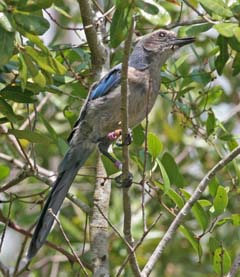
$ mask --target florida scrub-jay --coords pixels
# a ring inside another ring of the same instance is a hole
[[[69,149],[59,167],[58,171],[58,175],[39,218],[27,254],[28,260],[34,256],[45,241],[54,221],[54,217],[49,213],[48,209],[51,209],[54,214],[57,214],[68,191],[78,171],[93,151],[97,145],[102,153],[107,155],[111,160],[111,156],[107,154],[107,149],[111,142],[111,138],[108,134],[119,128],[119,123],[121,119],[121,113],[120,109],[121,97],[120,87],[121,77],[121,63],[111,69],[99,82],[92,87],[80,113],[80,115],[69,137]],[[178,38],[173,31],[159,30],[145,36],[138,42],[129,58],[128,77],[128,97],[129,127],[132,128],[141,122],[146,117],[146,111],[150,112],[158,95],[161,81],[160,76],[160,68],[173,53],[181,47],[194,41],[194,38]],[[121,163],[113,159],[117,167],[121,169]]]

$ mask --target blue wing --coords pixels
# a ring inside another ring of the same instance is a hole
[[[87,100],[88,101],[96,99],[103,96],[107,94],[113,89],[120,84],[121,78],[121,70],[122,66],[123,65],[119,64],[113,68],[91,89],[89,96]],[[67,140],[69,144],[79,123],[85,116],[87,108],[87,104],[84,109],[82,111],[78,119],[75,123],[72,131]]]
[[[101,97],[107,94],[113,89],[120,84],[121,76],[121,64],[120,64],[116,66],[107,74],[93,87],[90,93],[89,100],[93,100],[97,98]]]

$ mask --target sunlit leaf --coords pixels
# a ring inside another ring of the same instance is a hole
[[[234,58],[232,66],[233,70],[233,76],[237,75],[240,71],[240,53],[238,53],[234,56],[236,57]]]
[[[165,152],[161,160],[162,163],[165,169],[170,180],[171,184],[177,185],[177,186],[181,187],[184,185],[184,181],[182,176],[179,170],[178,166],[175,161],[173,157],[169,154],[171,153]]]
[[[225,4],[222,0],[213,0],[215,1],[209,0],[199,0],[199,1],[203,6],[206,10],[207,11],[211,11],[211,12],[223,17],[230,17],[232,16],[232,12],[231,11]]]
[[[14,12],[13,17],[16,23],[16,26],[19,27],[28,32],[35,35],[42,35],[48,30],[49,26],[50,26],[48,21],[44,18],[42,16],[38,16],[30,14],[20,13],[15,13]]]
[[[200,257],[202,254],[202,249],[198,239],[196,238],[192,232],[182,225],[180,225],[179,229],[184,235],[190,243],[195,251],[197,252]]]
[[[0,113],[1,113],[6,116],[9,120],[9,121],[14,122],[18,121],[19,120],[23,118],[19,116],[14,113],[12,108],[11,105],[8,104],[4,99],[0,98]]]
[[[213,203],[215,211],[215,215],[219,215],[222,214],[227,206],[228,202],[228,195],[226,190],[227,189],[222,186],[218,186],[217,192],[215,198],[214,197]]]
[[[1,56],[0,62],[0,66],[4,65],[8,62],[11,57],[13,53],[14,47],[14,43],[15,33],[13,32],[9,32],[0,27],[0,42],[1,40],[0,47],[0,58]]]
[[[163,146],[159,138],[153,133],[148,133],[147,137],[148,147],[148,151],[155,160],[161,152],[163,148]]]
[[[19,58],[19,74],[21,81],[21,87],[23,91],[25,90],[27,81],[27,74],[28,76],[27,66],[26,64],[23,56],[22,53],[19,53],[18,60]]]
[[[226,249],[222,248],[217,248],[214,253],[213,266],[214,269],[216,273],[221,275],[225,274],[230,270],[231,264],[231,258],[229,254]]]
[[[38,143],[47,144],[52,143],[52,139],[48,136],[44,134],[35,132],[28,130],[23,130],[9,129],[8,132],[13,135],[20,139],[25,139],[29,141],[29,142]]]
[[[52,5],[53,1],[53,0],[21,0],[22,1],[18,1],[17,6],[18,9],[22,11],[35,11],[43,9],[47,9],[48,8]]]
[[[129,5],[123,8],[118,6],[117,7],[114,14],[112,19],[112,23],[110,27],[110,39],[112,47],[117,47],[126,37],[128,33],[128,29],[129,30],[132,18],[132,10],[131,5]]]
[[[6,13],[0,12],[0,27],[4,29],[5,31],[9,32],[13,32],[15,31],[12,25],[11,19],[10,15]]]
[[[214,114],[211,110],[208,114],[208,117],[206,122],[207,134],[209,137],[214,131],[216,123],[216,119]]]
[[[158,13],[155,15],[150,13],[146,10],[140,9],[140,14],[149,22],[154,25],[160,26],[164,26],[170,23],[171,19],[170,15],[167,10],[160,5],[155,2],[156,1],[150,0],[146,0],[143,2],[150,4],[154,6],[158,9]]]
[[[234,226],[240,226],[240,214],[232,214],[231,216],[232,222]]]
[[[219,23],[215,25],[214,24],[214,28],[223,36],[226,37],[230,37],[234,36],[234,31],[238,26],[238,24],[236,23]]]
[[[0,164],[0,180],[2,180],[9,176],[10,172],[10,168],[8,166]]]
[[[216,68],[218,73],[219,74],[221,75],[223,71],[224,65],[225,67],[227,60],[228,62],[229,55],[228,50],[227,41],[223,36],[219,36],[217,40],[217,44],[219,45],[220,54],[218,55],[216,60],[215,63]]]
[[[169,191],[170,187],[170,181],[166,171],[163,165],[159,159],[156,160],[158,164],[162,175],[164,187],[164,192],[167,193]]]

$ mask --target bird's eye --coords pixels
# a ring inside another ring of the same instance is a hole
[[[159,37],[165,37],[165,33],[163,32],[159,32]]]

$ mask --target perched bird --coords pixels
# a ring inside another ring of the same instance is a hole
[[[34,256],[45,241],[54,221],[54,216],[47,210],[51,209],[53,214],[57,214],[70,187],[78,171],[83,165],[89,156],[98,145],[100,151],[115,163],[116,167],[121,169],[121,162],[114,159],[108,152],[108,148],[113,140],[119,135],[115,130],[119,129],[119,123],[121,120],[120,104],[121,100],[120,84],[121,80],[121,69],[122,65],[119,64],[114,67],[97,83],[91,88],[88,97],[83,106],[78,119],[69,137],[69,148],[58,169],[58,175],[39,218],[27,254],[27,258],[30,259]],[[158,30],[141,38],[138,42],[129,58],[128,73],[128,99],[129,127],[132,128],[141,122],[146,117],[146,111],[150,112],[158,95],[161,82],[160,73],[160,68],[173,53],[181,47],[194,41],[193,37],[183,38],[178,38],[174,32],[165,30]]]

